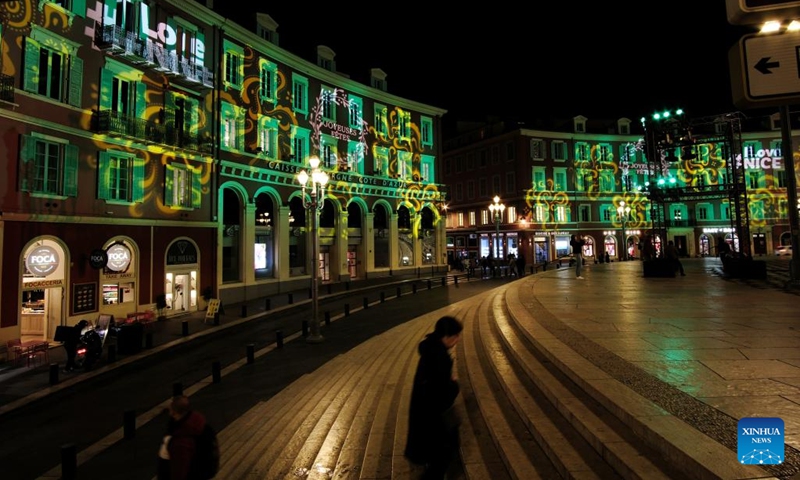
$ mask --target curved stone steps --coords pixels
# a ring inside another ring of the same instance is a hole
[[[645,447],[632,431],[548,362],[522,336],[505,310],[505,302],[497,299],[493,307],[492,328],[496,334],[491,337],[500,341],[509,361],[514,363],[514,367],[533,383],[524,390],[518,385],[506,383],[509,393],[522,417],[528,422],[530,428],[537,431],[537,439],[543,443],[551,458],[558,458],[563,478],[611,478],[664,480],[675,477],[677,472],[666,464],[663,458],[651,449]],[[546,411],[536,411],[536,403],[526,401],[526,395],[532,388],[548,402],[549,415]],[[560,449],[564,441],[577,446],[575,452],[580,451],[581,457],[571,457]],[[508,367],[504,366],[501,378],[514,380],[515,376],[505,373]]]
[[[261,402],[219,432],[221,459],[219,478],[241,478],[253,469],[256,464],[266,453],[268,449],[275,441],[275,433],[288,418],[295,418],[298,411],[308,409],[310,404],[319,401],[325,391],[334,386],[348,373],[347,364],[343,356],[338,356],[321,367],[325,381],[321,382],[314,375],[308,374],[301,377],[285,389],[265,402]]]
[[[266,477],[276,479],[315,473],[327,474],[337,465],[338,450],[334,445],[341,444],[351,426],[356,410],[361,406],[366,393],[375,381],[384,381],[378,374],[384,365],[398,355],[409,355],[404,349],[406,343],[395,340],[404,329],[403,338],[408,338],[408,325],[404,325],[388,335],[384,333],[357,347],[347,354],[358,373],[345,378],[327,402],[321,402],[295,432],[288,444],[283,447],[279,455],[273,459],[271,467],[266,471]],[[395,341],[387,345],[385,339],[392,336]],[[379,351],[375,345],[386,345]],[[317,461],[319,453],[326,456]],[[326,443],[325,451],[321,451]]]
[[[390,334],[383,334],[372,340],[378,343],[370,347],[374,354],[371,360],[370,372],[362,377],[352,394],[342,405],[325,441],[321,447],[313,465],[335,465],[332,473],[323,469],[310,468],[308,480],[334,478],[382,478],[379,472],[391,475],[391,467],[396,419],[398,411],[398,392],[396,387],[405,381],[406,373],[415,356],[415,347],[430,328],[424,317],[398,327]]]
[[[533,277],[508,288],[506,305],[508,317],[528,343],[560,372],[570,379],[580,390],[593,399],[630,431],[635,434],[641,452],[648,448],[657,458],[650,460],[657,464],[662,459],[677,471],[673,478],[688,478],[706,480],[737,478],[772,478],[759,466],[743,465],[730,461],[730,450],[635,391],[601,368],[604,358],[620,363],[604,349],[558,321],[529,292],[542,277]],[[622,450],[613,452],[610,448],[620,444],[608,437],[604,431],[598,430],[585,434],[597,436],[596,448],[606,456],[620,456]],[[557,335],[547,329],[544,324],[555,325]],[[594,357],[592,362],[580,353]],[[643,458],[631,458],[638,463]],[[640,471],[638,466],[630,474]],[[562,409],[568,405],[563,401]],[[639,368],[632,365],[626,368]]]
[[[480,330],[480,317],[485,314],[498,290],[494,290],[471,301],[473,306],[464,319],[465,331],[462,337],[464,361],[468,375],[468,379],[474,398],[505,468],[508,476],[514,480],[558,479],[558,473],[531,436],[505,395],[490,365],[491,359]]]

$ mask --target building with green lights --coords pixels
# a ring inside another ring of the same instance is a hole
[[[470,258],[524,256],[528,267],[567,261],[571,253],[569,240],[572,233],[587,237],[583,255],[590,261],[620,260],[641,258],[641,242],[650,234],[657,249],[671,239],[686,257],[715,256],[721,241],[737,247],[739,243],[730,201],[724,196],[692,194],[731,184],[730,158],[740,161],[748,198],[746,216],[752,256],[772,255],[776,247],[791,244],[788,215],[786,169],[778,113],[771,117],[750,119],[744,122],[740,141],[741,155],[728,155],[725,145],[715,141],[693,141],[690,148],[664,148],[668,155],[662,159],[647,159],[643,123],[624,118],[609,121],[578,116],[570,119],[543,121],[534,124],[500,121],[462,125],[461,133],[445,141],[440,180],[448,186],[447,221],[447,250],[449,262],[458,266],[464,258]],[[682,193],[656,208],[668,238],[654,231],[651,182]],[[496,195],[504,206],[498,225],[489,207]],[[709,127],[724,133],[726,114],[710,120]],[[793,143],[799,140],[793,133]]]
[[[298,57],[276,45],[275,21],[259,13],[257,30],[249,31],[191,0],[32,1],[0,3],[3,54],[0,81],[0,123],[3,172],[0,181],[0,289],[0,338],[53,338],[56,327],[110,313],[118,320],[172,315],[203,309],[210,297],[229,303],[309,286],[312,266],[318,265],[322,282],[446,269],[444,218],[438,214],[445,195],[434,170],[441,153],[441,118],[445,111],[388,93],[385,73],[375,68],[363,83],[335,70],[335,52],[320,46],[316,62]],[[310,218],[296,177],[315,155],[329,176],[319,218],[319,259],[312,259]]]

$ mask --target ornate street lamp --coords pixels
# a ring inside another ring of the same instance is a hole
[[[305,340],[309,343],[321,343],[323,339],[320,328],[320,323],[318,314],[319,306],[318,292],[319,272],[319,215],[323,208],[325,187],[329,179],[328,174],[319,168],[320,160],[317,156],[313,156],[308,159],[310,170],[310,174],[304,169],[296,174],[296,178],[301,187],[304,209],[312,213],[312,243],[313,241],[311,266],[312,290],[312,316],[309,334]],[[309,199],[305,198],[307,189],[309,190]]]
[[[502,214],[505,208],[504,204],[500,203],[500,197],[496,195],[493,199],[493,203],[489,205],[489,209],[493,214],[496,228],[495,243],[495,248],[496,252],[495,257],[496,261],[500,259],[500,242],[499,237],[500,227],[500,223],[502,219]]]
[[[630,213],[631,207],[627,205],[624,201],[620,201],[617,208],[618,218],[622,224],[622,240],[623,256],[623,260],[629,260],[628,254],[626,232],[626,223]]]

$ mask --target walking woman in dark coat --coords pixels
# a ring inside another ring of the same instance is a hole
[[[442,479],[459,450],[458,423],[453,407],[454,402],[459,392],[459,386],[453,375],[453,360],[448,351],[458,343],[463,327],[461,322],[453,317],[446,316],[438,319],[433,332],[428,334],[418,347],[420,357],[414,380],[410,403],[408,437],[405,452],[405,457],[413,463],[426,466],[423,479]]]

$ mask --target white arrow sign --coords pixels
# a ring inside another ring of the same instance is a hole
[[[734,102],[739,106],[756,107],[785,105],[800,100],[800,75],[798,57],[800,53],[800,32],[769,35],[748,35],[739,40],[738,48],[733,48],[730,55],[731,65],[731,77],[733,88]]]

